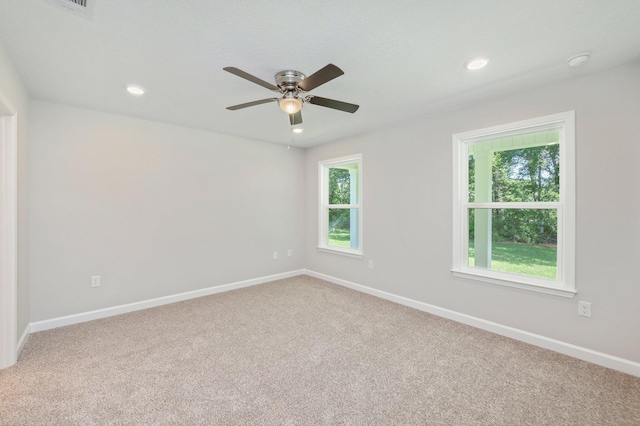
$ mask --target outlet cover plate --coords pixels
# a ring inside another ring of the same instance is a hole
[[[100,276],[91,276],[91,287],[99,287],[101,284],[100,280]]]
[[[591,317],[591,303],[589,302],[579,301],[578,310],[578,315],[587,317]]]

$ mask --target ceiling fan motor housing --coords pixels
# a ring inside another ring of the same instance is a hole
[[[276,84],[284,91],[289,91],[300,90],[297,85],[307,77],[303,73],[293,70],[286,70],[280,72],[275,75]]]

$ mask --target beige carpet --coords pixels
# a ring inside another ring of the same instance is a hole
[[[311,425],[315,424],[400,425],[640,425],[640,379],[385,301],[306,276],[302,276],[143,311],[33,334],[16,366],[0,371],[0,425],[147,425],[180,424]]]

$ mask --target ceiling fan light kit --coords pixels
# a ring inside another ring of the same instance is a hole
[[[290,114],[294,114],[300,111],[303,105],[303,101],[301,99],[297,98],[295,94],[288,92],[278,101],[280,107],[285,113]]]
[[[276,86],[235,67],[225,67],[224,70],[273,91],[280,93],[281,97],[260,100],[227,107],[228,110],[236,110],[269,102],[277,101],[280,108],[289,115],[291,125],[297,125],[302,123],[301,109],[305,103],[316,105],[351,113],[357,112],[358,105],[312,95],[305,93],[344,74],[342,70],[333,64],[329,64],[308,77],[299,71],[291,70],[281,71],[275,75]]]

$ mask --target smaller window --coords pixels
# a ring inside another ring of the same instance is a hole
[[[362,211],[361,188],[362,156],[358,153],[357,155],[319,162],[319,248],[347,254],[362,255]]]

